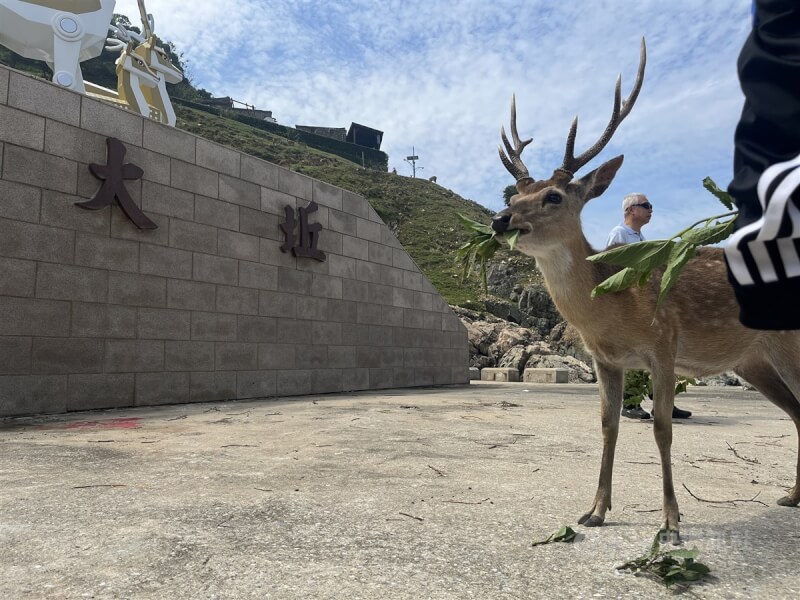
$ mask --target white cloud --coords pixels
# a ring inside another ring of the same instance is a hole
[[[717,202],[699,186],[704,175],[711,175],[724,187],[730,176],[733,132],[742,102],[736,78],[736,58],[749,28],[747,3],[732,9],[728,0],[672,0],[575,0],[571,1],[397,0],[286,0],[194,1],[190,5],[164,0],[147,0],[147,10],[155,15],[157,34],[175,43],[188,59],[194,83],[218,95],[227,95],[271,111],[283,125],[314,124],[347,128],[352,120],[385,131],[383,148],[402,175],[411,171],[402,160],[415,146],[425,177],[436,174],[440,184],[496,210],[501,207],[501,190],[512,181],[496,157],[500,125],[507,123],[511,92],[517,92],[520,135],[536,138],[524,157],[534,177],[547,177],[560,162],[571,117],[580,114],[578,150],[591,144],[605,125],[611,109],[614,79],[621,72],[624,97],[634,81],[641,35],[647,37],[648,61],[644,87],[635,108],[595,164],[623,152],[627,159],[612,187],[584,211],[584,226],[590,242],[602,245],[607,231],[619,220],[619,199],[632,189],[647,193],[656,205],[655,217],[644,233],[651,238],[668,236],[702,215],[719,213]],[[139,20],[135,0],[119,0],[116,10]]]

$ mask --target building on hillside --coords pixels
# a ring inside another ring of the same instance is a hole
[[[294,125],[297,130],[337,140],[342,142],[346,141],[347,132],[345,128],[314,126]]]
[[[382,142],[383,132],[354,122],[352,122],[346,137],[346,141],[358,145],[379,150]]]
[[[227,97],[213,98],[201,101],[207,105],[219,108],[223,108],[245,116],[274,123],[278,122],[272,115],[272,111],[262,110],[258,110],[252,105],[234,100],[230,97],[226,96]],[[237,104],[242,105],[242,107],[234,106]]]

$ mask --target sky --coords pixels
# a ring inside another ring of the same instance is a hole
[[[707,175],[726,188],[732,174],[733,135],[743,103],[735,63],[751,26],[749,0],[593,0],[193,0],[190,4],[171,0],[146,0],[147,11],[155,16],[155,32],[183,52],[192,84],[272,112],[279,124],[345,127],[354,121],[385,132],[381,149],[389,155],[389,167],[410,178],[413,168],[403,158],[418,154],[417,177],[437,177],[438,184],[495,211],[503,209],[502,190],[514,181],[499,161],[500,126],[508,126],[511,95],[516,93],[519,136],[535,138],[522,155],[532,177],[545,180],[561,162],[572,117],[579,115],[576,155],[594,143],[611,115],[615,80],[621,74],[623,99],[629,94],[638,67],[640,39],[646,37],[647,61],[644,84],[635,106],[604,151],[578,173],[578,177],[621,153],[626,159],[610,189],[583,209],[583,231],[592,245],[603,248],[609,230],[622,220],[621,199],[626,193],[644,192],[655,206],[653,218],[643,231],[647,239],[667,238],[700,219],[726,212],[723,206],[701,186]],[[139,23],[137,0],[118,0],[115,11]]]

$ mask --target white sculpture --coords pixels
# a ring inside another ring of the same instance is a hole
[[[86,94],[116,103],[150,118],[171,126],[175,126],[176,118],[166,87],[166,83],[177,84],[183,79],[183,72],[171,62],[163,49],[156,44],[154,32],[154,20],[152,15],[146,13],[143,0],[138,0],[143,28],[143,36],[128,30],[121,26],[108,25],[113,37],[108,38],[106,48],[111,51],[120,51],[120,56],[116,62],[116,71],[118,79],[118,86],[116,91],[86,82]]]
[[[79,62],[101,55],[116,0],[0,0],[0,43],[23,57],[45,61],[53,71],[53,80],[56,84],[83,93],[85,89]]]
[[[144,0],[138,0],[143,28],[143,35],[110,24],[116,0],[0,0],[0,43],[23,57],[46,61],[54,73],[52,80],[57,84],[111,102],[168,125],[175,126],[176,117],[167,92],[166,83],[176,84],[183,79],[183,73],[169,59],[165,51],[155,43],[153,16],[146,13]],[[106,49],[121,52],[115,64],[118,83],[116,91],[83,81],[80,62],[100,55],[106,42]],[[113,37],[106,38],[110,30]]]

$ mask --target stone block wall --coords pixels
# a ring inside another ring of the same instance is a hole
[[[468,382],[468,343],[465,328],[363,197],[0,66],[0,416],[127,406],[224,400]],[[159,228],[139,231],[117,205],[92,212],[74,205],[93,197],[102,183],[89,172],[89,163],[106,165],[106,138],[119,138],[127,148],[125,160],[144,169],[144,178],[124,182],[132,199]],[[327,255],[325,263],[281,252],[284,207],[303,208],[313,199],[320,207],[310,220],[322,224],[319,246]]]

